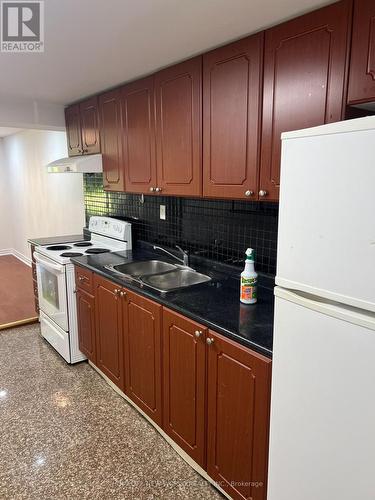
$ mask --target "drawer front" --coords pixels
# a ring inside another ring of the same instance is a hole
[[[75,275],[76,287],[81,289],[91,294],[92,294],[94,289],[93,282],[93,275],[92,271],[79,267],[75,266]]]

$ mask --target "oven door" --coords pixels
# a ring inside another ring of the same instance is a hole
[[[41,310],[63,330],[67,332],[69,327],[68,322],[68,311],[66,285],[66,279],[65,266],[57,263],[35,251],[34,256],[36,262],[37,272],[39,306]]]

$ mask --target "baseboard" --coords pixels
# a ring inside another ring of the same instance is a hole
[[[20,252],[13,248],[8,248],[10,249],[6,249],[0,250],[0,256],[9,255],[11,255],[15,257],[30,267],[32,262],[31,258],[27,257]]]

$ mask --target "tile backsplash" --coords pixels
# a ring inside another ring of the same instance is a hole
[[[144,203],[141,195],[103,191],[102,174],[84,174],[84,185],[86,222],[93,215],[103,215],[129,220],[133,225],[133,238],[172,247],[177,244],[192,253],[229,264],[243,266],[245,248],[252,247],[256,252],[256,269],[262,272],[275,275],[276,263],[278,203],[221,200],[213,200],[173,197],[153,196],[144,196]],[[160,204],[165,206],[166,220],[160,220]]]

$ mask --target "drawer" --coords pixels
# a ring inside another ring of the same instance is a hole
[[[37,280],[37,276],[36,265],[34,261],[32,263],[32,277],[35,282]]]
[[[88,293],[92,294],[94,289],[93,282],[93,272],[88,270],[81,267],[76,266],[75,269],[75,275],[76,287],[88,292]]]

